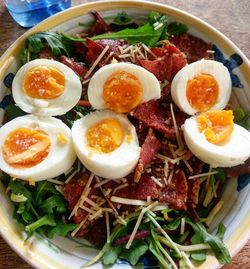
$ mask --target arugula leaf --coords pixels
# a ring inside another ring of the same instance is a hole
[[[57,223],[57,225],[48,229],[47,234],[48,238],[53,238],[55,236],[63,236],[63,237],[67,236],[68,233],[72,231],[78,227],[78,224],[74,224],[68,223],[70,224],[61,223]]]
[[[131,249],[124,249],[119,257],[128,261],[129,261],[131,265],[136,265],[138,262],[141,256],[142,256],[147,252],[148,248],[148,244],[143,240],[135,240],[132,244],[130,248]]]
[[[103,256],[103,264],[106,265],[111,265],[115,263],[118,258],[119,255],[122,249],[122,246],[112,247],[110,244],[109,247],[106,251]]]
[[[56,223],[52,215],[46,215],[42,217],[41,218],[34,222],[29,225],[25,226],[25,231],[29,232],[30,233],[34,232],[36,230],[41,227],[45,225],[54,226],[56,226]]]
[[[216,257],[221,264],[229,264],[231,261],[230,253],[225,245],[220,239],[219,237],[215,236],[212,235],[207,232],[204,226],[200,223],[193,223],[190,218],[186,218],[186,223],[187,223],[192,227],[196,234],[197,233],[198,233],[204,241],[204,242],[209,244]]]
[[[196,250],[198,251],[193,251],[191,254],[191,258],[196,261],[199,262],[204,262],[206,259],[206,250]],[[191,239],[191,243],[194,244],[198,244],[203,242],[203,239],[199,233],[195,233],[192,237]]]
[[[133,45],[141,42],[145,44],[150,47],[154,47],[159,40],[162,35],[162,33],[167,30],[166,29],[168,18],[164,15],[157,13],[157,21],[159,23],[160,27],[157,29],[155,29],[154,25],[153,25],[156,21],[152,21],[152,16],[150,12],[148,22],[145,24],[136,29],[130,29],[128,28],[117,32],[101,34],[102,35],[97,35],[93,37],[90,37],[94,40],[105,39],[124,39],[128,41],[129,43]]]
[[[223,240],[226,229],[226,228],[223,223],[220,223],[217,230],[216,235],[219,239]]]
[[[234,117],[234,122],[238,124],[247,129],[249,129],[250,125],[250,112],[245,111],[242,107],[238,107],[233,111]]]
[[[166,225],[166,229],[171,230],[176,230],[179,226],[181,222],[181,218],[178,218],[176,219],[170,223]]]
[[[220,181],[225,182],[226,180],[226,174],[223,168],[217,168],[215,169],[218,173],[214,175],[215,179]]]
[[[14,104],[12,104],[8,105],[5,109],[5,112],[7,117],[9,121],[15,118],[26,115],[28,113],[26,113],[19,108],[19,107]]]
[[[21,53],[20,58],[23,64],[33,59],[37,58],[38,55],[41,50],[47,45],[49,46],[52,52],[52,54],[56,56],[66,54],[64,55],[70,56],[73,47],[72,45],[72,41],[66,38],[62,35],[54,32],[50,32],[47,31],[43,32],[36,33],[30,36],[26,39],[25,45]]]
[[[170,35],[176,36],[184,33],[187,33],[188,29],[188,26],[185,24],[178,22],[174,22],[170,23],[167,27],[167,33]]]
[[[56,212],[60,214],[62,214],[66,212],[67,208],[67,204],[66,202],[60,194],[56,194],[48,198],[40,205],[40,209],[42,209],[44,213],[51,214],[55,213]]]
[[[15,180],[16,181],[10,180],[9,183],[8,187],[11,189],[12,193],[22,195],[28,199],[30,202],[32,199],[32,195],[31,193],[21,181]]]

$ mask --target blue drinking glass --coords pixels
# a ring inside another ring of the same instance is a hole
[[[48,17],[56,13],[66,9],[71,6],[71,0],[3,0],[10,14],[13,18],[20,26],[25,27],[31,27],[37,24]]]

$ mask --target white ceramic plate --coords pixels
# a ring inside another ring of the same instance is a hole
[[[122,10],[126,12],[137,20],[145,20],[149,11],[156,11],[167,14],[171,20],[181,21],[189,26],[189,33],[214,44],[215,54],[215,59],[222,62],[226,65],[233,76],[233,94],[231,102],[234,106],[240,105],[244,108],[250,111],[250,64],[247,59],[239,49],[227,38],[211,26],[197,18],[187,13],[174,8],[154,3],[139,1],[110,1],[106,2],[99,2],[86,4],[74,7],[50,18],[28,31],[12,45],[0,59],[0,123],[2,121],[7,98],[5,96],[10,93],[3,83],[5,76],[11,72],[15,73],[20,65],[17,57],[24,43],[25,38],[33,33],[46,30],[59,31],[63,31],[72,34],[82,31],[84,29],[78,26],[78,22],[88,22],[94,19],[88,13],[93,10],[99,11],[106,18],[116,14]],[[49,242],[45,239],[37,236],[24,243],[23,238],[23,227],[15,222],[12,217],[12,206],[6,193],[4,187],[0,184],[0,231],[2,235],[12,248],[28,262],[36,268],[45,269],[79,269],[84,263],[95,255],[97,251],[89,248],[81,247],[84,240],[75,240],[64,238],[56,238]],[[250,237],[250,185],[244,187],[250,180],[250,175],[239,180],[235,179],[230,180],[228,184],[223,198],[226,202],[221,211],[214,221],[212,229],[222,220],[227,229],[225,236],[225,241],[230,251],[231,255],[235,255]],[[198,268],[207,269],[214,269],[220,266],[215,258],[211,255],[209,255],[206,262]],[[130,268],[128,264],[119,261],[113,268]],[[93,266],[95,268],[104,268],[100,263]]]

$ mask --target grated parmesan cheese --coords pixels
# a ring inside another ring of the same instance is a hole
[[[160,179],[155,178],[157,177],[151,176],[151,178],[158,186],[162,188],[163,186],[163,184],[158,180]]]
[[[106,46],[98,57],[95,61],[91,67],[85,75],[84,78],[87,78],[92,72],[101,60],[108,50],[109,48],[109,46]]]
[[[145,206],[149,204],[147,202],[143,200],[131,199],[125,198],[114,196],[112,196],[110,200],[113,202],[123,204],[130,205],[141,206]]]
[[[211,172],[203,173],[192,176],[189,176],[188,179],[193,179],[201,177],[213,175],[218,173],[218,171],[213,171]]]
[[[127,187],[129,184],[127,183],[125,183],[117,187],[113,190],[113,194],[115,194],[116,191]]]

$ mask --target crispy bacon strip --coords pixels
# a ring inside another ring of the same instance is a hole
[[[65,199],[67,200],[69,205],[68,206],[70,211],[72,211],[78,201],[79,200],[83,190],[85,187],[89,178],[90,174],[89,172],[87,172],[76,175],[76,177],[66,184],[63,191]],[[80,224],[83,219],[86,218],[89,213],[83,209],[79,208],[76,213],[73,217],[74,222],[78,224]],[[97,220],[87,220],[83,227],[78,231],[77,235],[79,236],[83,236],[88,232],[90,228],[90,224],[92,224]],[[93,200],[92,195],[96,196],[96,197],[100,196],[98,189],[92,186],[92,187],[88,195],[88,198],[92,200],[94,202],[96,202],[96,198],[94,199]],[[83,205],[89,208],[91,207],[89,204],[85,203]]]
[[[137,167],[136,166],[134,177],[134,181],[137,182],[140,180],[142,172],[147,165],[150,164],[154,157],[161,147],[161,143],[154,134],[152,129],[150,128],[149,128],[147,136],[142,146],[139,161]]]
[[[212,48],[212,44],[209,44],[198,38],[190,35],[188,34],[182,34],[177,36],[171,37],[169,38],[170,42],[174,44],[177,47],[185,54],[187,58],[187,62],[190,63],[200,60],[203,58],[212,58],[212,54],[210,51]]]
[[[183,53],[173,45],[168,45],[166,46],[161,47],[163,48],[152,49],[153,53],[155,53],[158,57],[157,59],[153,60],[141,60],[139,61],[139,65],[140,65],[152,73],[162,82],[166,80],[171,82],[175,75],[181,68],[185,66],[187,62],[186,59],[185,54]]]
[[[162,133],[163,133],[170,138],[174,138],[174,134],[175,132],[173,128],[168,126],[166,122],[169,118],[166,114],[165,116],[163,109],[161,108],[159,100],[150,100],[150,101],[143,103],[136,108],[131,114],[136,118],[145,123],[147,126],[157,130]]]
[[[185,174],[182,170],[178,170],[180,171],[175,172],[172,177],[171,182],[168,182],[168,184],[161,192],[160,198],[160,202],[168,203],[170,207],[177,210],[185,210],[187,209],[186,204],[188,192],[188,186]]]
[[[91,28],[88,33],[90,37],[91,36],[105,33],[109,31],[110,31],[110,29],[108,25],[101,16],[100,13],[96,12],[97,11],[92,11],[91,13],[94,17],[96,21],[95,22],[95,23]]]

